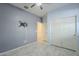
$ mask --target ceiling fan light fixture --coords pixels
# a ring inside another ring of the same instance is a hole
[[[43,4],[41,3],[36,3],[37,6],[41,6]]]

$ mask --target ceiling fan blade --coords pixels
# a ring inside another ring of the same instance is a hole
[[[30,7],[32,8],[36,5],[34,4]]]
[[[41,5],[40,7],[41,11],[43,8]]]
[[[28,9],[30,7],[24,6],[24,8]]]

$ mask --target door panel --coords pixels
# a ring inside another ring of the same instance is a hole
[[[52,26],[53,30],[52,28],[53,32],[53,44],[63,47],[76,50],[76,40],[74,35],[76,34],[75,31],[75,17],[65,17],[67,18],[55,19],[52,24],[53,28]]]

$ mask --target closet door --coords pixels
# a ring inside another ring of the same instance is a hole
[[[51,29],[52,35],[53,41],[52,41],[54,45],[61,46],[62,46],[62,41],[63,37],[62,36],[63,34],[61,21],[62,20],[56,19],[54,20],[53,21],[53,22],[51,26],[53,27],[51,27],[52,31]]]
[[[58,45],[58,46],[70,49],[76,50],[76,29],[75,25],[76,27],[76,22],[74,21],[76,21],[75,17],[67,17],[63,18],[54,20],[53,25],[53,44]]]

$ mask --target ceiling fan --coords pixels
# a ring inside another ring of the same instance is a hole
[[[40,3],[36,3],[32,4],[29,8],[28,6],[25,6],[23,7],[27,9],[32,8],[36,6],[40,7],[41,10],[43,10],[42,4]]]

